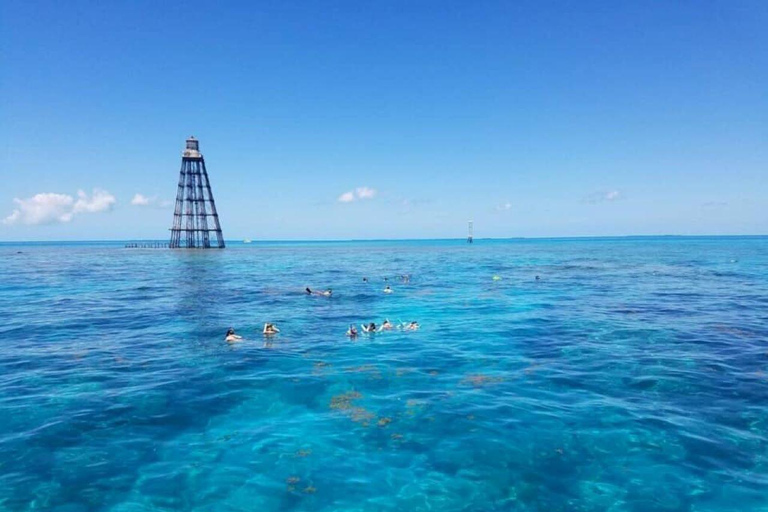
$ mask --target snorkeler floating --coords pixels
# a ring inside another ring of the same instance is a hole
[[[354,324],[350,324],[349,328],[346,333],[347,336],[351,338],[355,338],[358,334],[358,332]]]
[[[401,327],[403,331],[404,330],[413,331],[420,329],[420,325],[416,321],[412,321],[408,323],[403,323]]]
[[[393,291],[389,285],[387,285],[383,291],[385,293],[392,293]]]
[[[315,291],[311,290],[308,286],[305,289],[306,294],[311,295],[317,295],[329,297],[332,296],[332,289],[328,288],[327,290],[318,292],[319,291]]]
[[[227,331],[225,338],[225,341],[229,342],[233,342],[242,340],[242,336],[236,334],[233,328],[230,327]]]
[[[393,324],[387,319],[385,319],[381,326],[380,325],[379,331],[390,330],[394,328]]]
[[[276,334],[280,332],[278,328],[272,323],[266,323],[264,324],[263,333],[265,335],[272,335]]]
[[[374,322],[370,322],[367,326],[365,325],[361,325],[363,332],[368,333],[374,333],[377,331],[377,327],[375,323]]]

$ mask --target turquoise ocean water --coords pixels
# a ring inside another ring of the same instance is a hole
[[[125,250],[122,244],[0,244],[0,510],[115,511],[460,511],[768,511],[768,237],[553,240],[463,241],[232,244],[224,251]],[[421,322],[418,332],[384,332],[350,341],[344,334],[348,324],[384,320]],[[232,325],[247,339],[233,346],[224,342],[224,331]],[[305,286],[335,289],[331,299],[303,295]],[[264,321],[277,323],[281,333],[268,342],[260,332]],[[408,285],[396,277],[411,274]],[[395,293],[381,293],[388,282]]]

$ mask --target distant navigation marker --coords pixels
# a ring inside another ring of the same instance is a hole
[[[473,221],[470,220],[468,223],[468,234],[467,243],[473,243]]]
[[[186,142],[186,148],[183,154],[173,220],[173,226],[171,230],[170,248],[211,248],[211,232],[215,235],[216,241],[212,247],[217,248],[224,248],[225,244],[203,156],[199,151],[199,141],[191,136]],[[209,229],[209,218],[212,225]]]

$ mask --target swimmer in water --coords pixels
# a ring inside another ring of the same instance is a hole
[[[380,325],[379,331],[390,330],[392,330],[394,326],[393,325],[388,319],[385,319],[385,320],[381,326]]]
[[[320,296],[321,295],[329,297],[332,295],[332,289],[328,288],[330,289],[325,290],[327,291],[320,292]]]
[[[536,281],[539,281],[540,280],[540,276],[536,275],[535,278]]]
[[[385,293],[392,293],[393,291],[389,285],[387,285],[383,291]]]
[[[363,331],[367,333],[372,333],[376,332],[377,328],[375,323],[371,321],[367,326],[363,325],[362,326]]]
[[[272,335],[276,334],[280,332],[279,330],[274,324],[270,323],[265,323],[264,325],[263,334],[266,335]]]
[[[364,283],[368,283],[369,282],[367,277],[363,277],[362,280]]]
[[[305,291],[308,295],[311,295],[313,293],[311,289],[308,286],[307,288],[306,286]]]
[[[351,338],[355,338],[358,334],[358,332],[354,324],[350,324],[348,331],[346,333],[347,336]]]
[[[410,323],[406,324],[404,324],[403,330],[407,330],[414,331],[419,329],[420,325],[415,321],[411,321]]]
[[[242,340],[242,336],[236,334],[233,328],[229,328],[226,334],[225,341],[229,342],[233,342]]]

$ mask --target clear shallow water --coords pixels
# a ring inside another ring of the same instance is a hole
[[[227,250],[208,252],[124,249],[119,245],[0,245],[0,509],[82,511],[212,510],[669,511],[768,511],[768,238],[662,238],[601,240],[480,241],[471,246],[459,241],[231,245]],[[381,320],[420,320],[421,331],[381,333],[352,342],[343,336],[348,324]],[[282,332],[267,346],[259,331],[264,321],[274,321]],[[395,293],[383,295],[383,276],[413,275],[408,286],[390,278]],[[302,295],[304,286],[335,288],[332,299]],[[228,346],[222,335],[233,324],[247,340]]]

